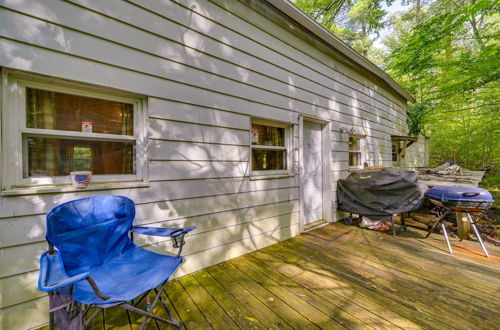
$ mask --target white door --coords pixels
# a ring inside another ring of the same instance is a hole
[[[322,194],[323,188],[322,147],[322,125],[318,123],[304,121],[303,126],[303,172],[302,181],[303,193],[304,225],[323,219],[323,198]]]

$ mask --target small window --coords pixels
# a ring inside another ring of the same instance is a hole
[[[288,142],[289,127],[279,123],[263,121],[256,119],[252,120],[251,137],[252,158],[251,163],[252,172],[256,173],[269,174],[283,172],[287,171],[289,153],[288,148],[289,140]]]
[[[392,142],[392,161],[394,162],[398,162],[399,160],[400,145],[399,141],[397,142]]]
[[[349,158],[349,167],[360,167],[362,162],[361,157],[361,138],[357,136],[349,136],[348,148]]]
[[[146,177],[146,136],[143,100],[139,98],[126,96],[122,93],[108,92],[77,84],[45,80],[9,74],[8,84],[4,90],[8,101],[4,111],[12,120],[12,125],[4,125],[7,146],[2,152],[8,166],[2,172],[2,189],[8,189],[15,186],[58,185],[70,183],[69,173],[73,171],[93,171],[92,182],[143,181]]]
[[[59,131],[67,131],[89,133],[99,133],[132,136],[134,124],[133,115],[133,104],[30,88],[26,88],[26,127],[30,128],[55,131],[50,135],[57,135]],[[114,141],[95,139],[87,140],[64,137],[44,137],[41,130],[42,135],[25,135],[24,138],[28,156],[23,177],[52,176],[60,176],[69,175],[70,171],[91,170],[95,175],[104,174],[135,174],[134,163],[135,141]]]

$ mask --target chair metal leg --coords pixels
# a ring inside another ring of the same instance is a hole
[[[120,307],[121,307],[132,312],[134,312],[149,318],[171,325],[177,328],[178,330],[182,325],[182,323],[178,322],[173,322],[164,318],[160,317],[149,312],[144,311],[140,309],[129,304],[124,303],[126,304],[121,304]]]
[[[133,329],[132,324],[132,322],[129,310],[126,310],[128,322],[129,322],[130,328],[131,330]]]
[[[175,321],[175,319],[170,309],[166,303],[161,295],[162,292],[165,292],[164,289],[161,291],[157,291],[159,290],[155,289],[156,294],[160,296],[160,301],[161,305],[165,311],[169,316],[169,318],[173,321]]]
[[[106,330],[106,320],[105,313],[104,309],[101,309],[102,313],[103,323],[103,329]]]
[[[55,323],[54,312],[50,312],[49,315],[49,328],[50,330],[54,330],[55,328]]]
[[[98,308],[95,312],[91,314],[91,316],[85,319],[84,320],[84,325],[85,327],[96,317],[99,312],[102,312],[104,316],[104,310],[100,308]],[[84,313],[84,317],[85,317],[89,309],[88,307]]]
[[[445,223],[442,221],[441,220],[441,224],[443,232],[450,254],[453,254],[453,252],[449,239]]]
[[[483,242],[475,221],[474,222],[469,212],[467,212],[467,218],[472,227],[485,255],[485,256],[489,258],[489,255],[487,250]]]
[[[166,287],[167,281],[166,281],[158,288],[153,289],[156,294],[156,295],[151,305],[147,307],[147,312],[144,312],[153,315],[153,311],[159,301],[161,303],[160,304],[167,313],[168,314],[170,319],[169,324],[176,326],[176,324],[180,324],[181,327],[182,323],[183,322],[177,322],[173,316],[173,315],[161,296],[161,294],[164,290],[165,285]],[[148,321],[149,317],[146,317],[141,324],[139,328],[140,330],[144,329]],[[152,318],[156,323],[159,319]],[[131,305],[133,308],[137,308],[135,306]]]

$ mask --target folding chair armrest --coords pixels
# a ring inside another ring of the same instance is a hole
[[[197,228],[194,226],[183,228],[170,228],[148,227],[134,227],[131,229],[131,233],[135,233],[147,235],[166,237],[170,237],[172,240],[174,248],[178,248],[179,250],[175,258],[179,258],[182,251],[182,248],[185,243],[184,236],[189,232]]]
[[[90,273],[86,271],[86,273],[79,274],[75,276],[66,278],[67,279],[58,282],[49,284],[50,285],[44,285],[38,287],[42,291],[51,291],[64,287],[68,286],[80,281],[89,277]]]
[[[59,251],[46,251],[40,258],[40,270],[38,286],[39,290],[46,292],[51,291],[74,284],[75,283],[89,277],[90,273],[88,272],[82,273],[71,277],[66,274]]]
[[[169,237],[178,237],[187,233],[193,230],[197,228],[193,226],[183,228],[168,228],[154,227],[150,227],[136,226],[129,230],[133,233],[140,234],[152,236]]]

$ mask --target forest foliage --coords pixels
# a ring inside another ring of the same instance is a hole
[[[431,160],[438,164],[448,159],[470,169],[489,169],[493,172],[500,172],[500,38],[500,1],[490,0],[294,0],[295,4],[357,51],[364,55],[387,72],[415,98],[415,103],[408,105],[409,134],[415,135],[421,133],[431,137],[430,142]],[[401,10],[388,15],[387,7],[399,3]]]

